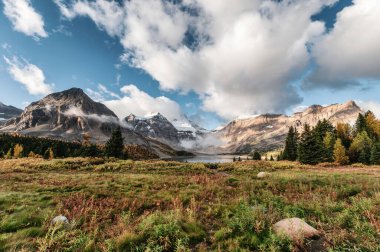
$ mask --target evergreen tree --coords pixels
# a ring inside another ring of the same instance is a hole
[[[349,163],[349,158],[346,154],[346,150],[342,143],[341,139],[337,139],[334,145],[334,152],[333,150],[334,158],[335,162],[341,165],[345,165]]]
[[[349,154],[350,160],[352,163],[361,162],[367,164],[370,162],[370,156],[372,145],[372,141],[368,136],[367,132],[365,131],[361,131],[363,132],[358,133],[354,139],[349,149]]]
[[[0,159],[3,159],[4,157],[4,153],[1,149],[0,151]]]
[[[373,146],[371,152],[371,164],[378,165],[380,165],[380,142],[376,142]]]
[[[298,134],[296,129],[292,126],[289,129],[288,134],[286,138],[285,144],[285,148],[282,155],[282,159],[286,160],[295,161],[297,158],[297,148]]]
[[[335,161],[334,160],[334,151],[335,139],[335,135],[331,132],[327,132],[324,138],[323,137],[324,153],[324,161],[329,162]]]
[[[367,128],[365,116],[364,115],[360,113],[357,118],[357,119],[355,123],[355,127],[356,135],[364,131],[366,131]]]
[[[259,152],[257,151],[256,150],[253,154],[253,160],[261,160],[261,156]]]
[[[310,126],[306,124],[305,124],[303,133],[302,134],[299,143],[298,149],[298,153],[299,161],[304,164],[316,164],[322,161],[324,152],[323,148],[323,144],[319,137],[315,132],[310,130]]]
[[[272,155],[270,157],[270,161],[274,161],[274,159]]]
[[[335,129],[334,127],[328,120],[324,119],[321,122],[320,119],[314,128],[313,131],[316,136],[317,137],[318,137],[320,141],[323,141],[323,139],[326,135],[327,133],[331,133],[335,135]]]
[[[107,157],[124,158],[125,154],[124,153],[124,146],[123,142],[124,140],[122,136],[121,129],[119,126],[117,129],[113,131],[111,137],[107,142],[105,148],[105,156]]]

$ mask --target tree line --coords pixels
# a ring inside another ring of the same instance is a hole
[[[342,165],[353,163],[361,163],[369,165],[371,164],[380,165],[380,122],[370,110],[363,114],[359,114],[355,123],[353,126],[346,123],[338,123],[335,127],[326,119],[319,121],[314,128],[305,123],[302,134],[298,134],[296,127],[290,127],[286,138],[284,151],[280,154],[279,159],[293,161],[297,160],[304,164],[316,164],[324,162],[335,162]]]
[[[32,157],[39,157],[47,159],[73,157],[112,157],[125,159],[129,158],[123,142],[124,142],[120,128],[116,128],[112,133],[110,138],[105,145],[98,145],[90,143],[85,134],[83,142],[71,142],[46,138],[41,138],[16,134],[0,134],[0,158],[5,158],[9,159],[13,158]]]

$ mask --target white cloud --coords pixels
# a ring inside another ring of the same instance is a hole
[[[165,116],[168,120],[172,120],[177,119],[182,117],[180,106],[174,101],[168,98],[163,96],[157,97],[153,97],[149,95],[143,91],[138,89],[135,85],[128,85],[121,87],[121,92],[125,95],[119,99],[104,101],[104,104],[112,110],[119,118],[123,118],[127,116],[131,113],[141,117],[145,116],[154,112],[159,112]]]
[[[101,102],[105,101],[108,99],[115,98],[120,99],[121,97],[115,93],[109,90],[108,89],[105,85],[101,84],[98,84],[97,89],[98,90],[93,90],[89,88],[86,89],[86,91],[91,98],[96,101]]]
[[[365,101],[359,100],[355,102],[365,111],[369,110],[373,112],[377,118],[380,118],[380,103],[376,101]]]
[[[380,1],[376,0],[354,0],[353,5],[345,8],[337,16],[337,20],[332,31],[321,38],[312,51],[318,65],[317,69],[304,83],[304,88],[317,88],[323,86],[334,88],[338,88],[358,84],[361,79],[380,79]]]
[[[44,28],[44,22],[42,16],[35,10],[31,4],[30,0],[3,0],[4,6],[4,13],[7,18],[11,21],[14,30],[21,32],[36,39],[43,38],[47,37],[48,35]]]
[[[78,1],[74,2],[71,6],[67,6],[62,0],[54,0],[61,12],[64,17],[68,19],[72,19],[77,16],[87,16],[92,19],[99,28],[106,31],[109,35],[114,36],[122,34],[123,28],[122,22],[124,17],[124,12],[120,5],[115,1],[101,0],[97,0],[92,2],[88,1]]]
[[[292,82],[300,77],[311,59],[306,45],[313,44],[325,31],[323,23],[310,20],[312,15],[319,12],[323,6],[335,3],[337,0],[295,0],[273,1],[251,0],[235,0],[233,4],[227,1],[185,0],[181,4],[160,0],[130,0],[120,4],[103,0],[98,0],[94,2],[76,1],[69,10],[77,15],[85,15],[91,18],[100,28],[105,30],[112,36],[118,36],[125,49],[123,60],[133,66],[144,70],[160,83],[162,89],[182,92],[195,91],[202,101],[204,110],[217,113],[221,117],[228,119],[270,112],[283,112],[289,107],[302,101]],[[194,39],[191,43],[187,42],[190,33]]]
[[[61,13],[65,18],[70,19],[74,18],[76,15],[76,13],[72,10],[66,6],[63,0],[53,0],[54,2],[58,7]]]
[[[24,85],[29,93],[33,95],[46,95],[52,92],[53,88],[53,84],[50,84],[46,82],[44,73],[40,68],[35,65],[31,64],[25,60],[21,60],[16,57],[10,59],[4,56],[4,59],[8,65],[8,71],[14,80]]]

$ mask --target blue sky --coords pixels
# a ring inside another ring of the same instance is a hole
[[[370,56],[379,49],[366,44],[366,36],[349,26],[348,18],[357,18],[362,23],[373,22],[371,10],[379,11],[379,3],[371,0],[316,1],[309,5],[302,1],[292,1],[301,9],[299,22],[291,17],[298,14],[295,6],[287,7],[283,3],[268,1],[254,1],[248,6],[244,1],[233,10],[231,16],[224,15],[226,10],[200,0],[189,0],[179,4],[162,0],[132,1],[127,3],[102,0],[91,1],[35,0],[2,0],[0,18],[0,101],[6,104],[22,107],[45,96],[50,91],[60,91],[73,87],[81,87],[92,97],[105,103],[123,117],[127,113],[144,114],[160,109],[163,114],[172,119],[183,113],[210,130],[232,119],[267,112],[290,113],[296,108],[308,105],[339,103],[349,100],[361,100],[363,105],[380,103],[379,71],[369,63],[356,66],[356,60],[350,64],[350,55],[343,55],[351,50],[356,50],[363,59],[358,61],[380,63]],[[364,40],[356,45],[341,52],[342,58],[327,58],[342,47],[342,37],[356,36]],[[364,27],[367,33],[380,36],[376,28]],[[265,46],[256,43],[258,37],[264,37]],[[281,60],[272,68],[267,66],[277,59]],[[346,34],[335,28],[336,22],[342,27]],[[274,34],[265,37],[272,26]],[[289,62],[284,60],[290,54],[292,58]],[[26,70],[31,76],[24,79]],[[252,13],[247,18],[244,13]],[[366,9],[366,5],[375,5]],[[29,24],[22,24],[28,19]],[[301,41],[301,46],[294,46]],[[116,17],[120,10],[120,18]],[[279,54],[273,56],[273,51]]]

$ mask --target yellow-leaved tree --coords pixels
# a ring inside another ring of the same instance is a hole
[[[334,148],[333,155],[334,153],[334,158],[335,162],[341,165],[345,165],[349,163],[349,158],[346,153],[346,150],[342,143],[341,139],[338,138],[335,143]]]
[[[23,146],[20,144],[16,144],[15,148],[14,146],[14,150],[13,157],[16,158],[22,158],[23,156]]]

